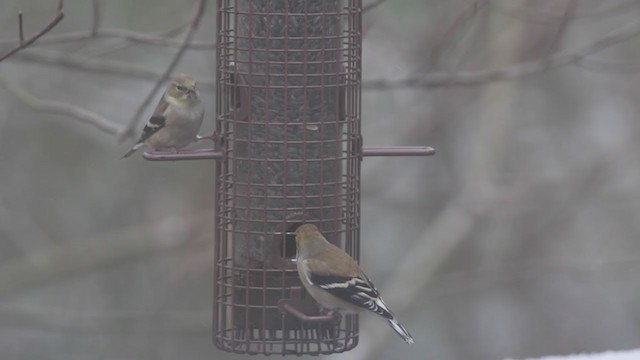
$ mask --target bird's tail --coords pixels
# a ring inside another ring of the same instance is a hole
[[[405,342],[409,344],[413,344],[415,342],[410,334],[395,318],[392,318],[387,320],[389,324],[399,335]]]
[[[128,151],[128,152],[121,157],[121,160],[124,159],[128,158],[130,156],[141,147],[145,144],[141,142],[136,144]]]

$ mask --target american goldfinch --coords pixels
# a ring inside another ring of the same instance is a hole
[[[138,141],[121,159],[127,158],[142,146],[146,145],[153,149],[169,148],[176,149],[184,147],[194,141],[198,140],[198,132],[202,124],[204,113],[204,106],[200,100],[196,82],[193,78],[185,74],[181,74],[171,82],[157,106],[153,114],[146,124]]]
[[[412,344],[414,340],[406,329],[396,320],[394,315],[380,296],[378,291],[353,258],[341,249],[327,241],[314,224],[302,224],[296,231],[297,259],[297,269],[302,283],[308,292],[319,304],[328,309],[341,309],[351,311],[369,310],[385,318],[389,324],[407,343]]]

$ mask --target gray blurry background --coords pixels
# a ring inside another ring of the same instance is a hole
[[[438,149],[435,158],[366,158],[363,163],[361,263],[417,342],[407,347],[383,322],[364,316],[359,347],[337,359],[501,359],[640,347],[640,80],[640,1],[631,0],[386,0],[364,14],[363,90],[363,133],[366,145],[429,145]],[[47,38],[91,30],[93,14],[91,1],[67,0],[63,22],[33,46],[0,63],[0,351],[3,359],[235,359],[242,357],[219,352],[211,344],[213,163],[209,162],[152,163],[135,156],[127,161],[118,160],[134,139],[119,143],[116,135],[64,115],[35,111],[26,94],[40,100],[62,102],[106,117],[117,131],[128,123],[178,48],[132,42],[109,32],[66,43],[47,43]],[[196,1],[158,0],[100,0],[100,28],[155,33],[181,28],[192,17]],[[0,0],[0,53],[17,37],[16,12],[24,10],[26,35],[41,29],[56,11],[54,0]],[[213,83],[215,51],[189,49],[175,69]],[[215,3],[210,0],[194,41],[215,41]],[[213,131],[214,96],[206,87],[202,91],[208,111],[202,133]],[[135,127],[136,133],[153,109],[148,107]]]

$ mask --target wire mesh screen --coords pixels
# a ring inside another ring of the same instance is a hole
[[[357,345],[357,315],[339,317],[325,314],[302,289],[295,266],[295,240],[293,232],[302,222],[315,223],[330,241],[344,249],[356,259],[359,255],[360,160],[362,155],[360,115],[361,0],[218,0],[217,105],[216,131],[222,158],[217,164],[216,195],[216,273],[214,287],[214,342],[220,349],[241,353],[286,354],[327,354],[349,350]]]

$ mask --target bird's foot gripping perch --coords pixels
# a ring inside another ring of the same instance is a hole
[[[297,300],[299,297],[293,296],[293,298],[279,300],[278,307],[281,312],[292,316],[300,321],[300,327],[306,331],[312,331],[329,347],[334,350],[339,349],[343,346],[338,339],[340,335],[337,328],[342,321],[342,315],[335,311],[313,306],[314,304],[310,307],[308,303]],[[309,313],[316,313],[310,316]]]
[[[205,140],[209,140],[213,142],[215,142],[217,137],[217,134],[215,133],[212,134],[207,136],[203,136],[198,134],[196,136],[195,142],[197,142]]]
[[[318,315],[308,315],[306,311],[302,309],[306,307],[298,301],[291,299],[280,299],[278,302],[278,307],[281,312],[291,315],[301,321],[311,323],[325,323],[334,322],[339,323],[342,318],[340,314],[334,311],[324,309],[320,310]]]

